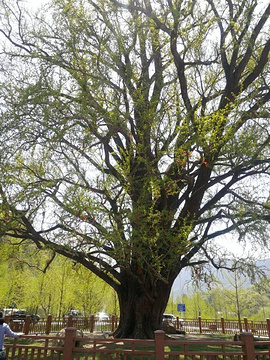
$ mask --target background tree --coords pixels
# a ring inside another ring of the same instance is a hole
[[[225,257],[212,243],[218,236],[231,233],[238,234],[242,244],[250,238],[267,247],[269,219],[269,51],[270,47],[269,26],[270,4],[258,6],[256,0],[187,1],[183,0],[102,0],[54,0],[40,16],[27,16],[20,1],[1,0],[2,67],[1,102],[1,176],[1,234],[25,241],[33,241],[39,249],[51,249],[83,265],[110,285],[118,294],[121,319],[115,337],[153,337],[153,331],[159,328],[174,280],[183,268],[211,262],[217,267],[225,266]]]
[[[49,267],[47,266],[48,252],[43,250],[42,255],[34,249],[33,244],[27,245],[24,242],[19,245],[13,242],[0,242],[0,250],[1,254],[0,265],[0,275],[3,283],[0,292],[0,308],[5,308],[10,307],[13,302],[16,308],[25,308],[29,314],[36,313],[45,318],[49,313],[55,317],[67,314],[71,308],[75,308],[81,311],[85,316],[89,316],[98,312],[103,311],[113,314],[120,315],[116,304],[115,306],[115,297],[109,286],[88,270],[79,264],[74,265],[74,262],[69,259],[57,255]],[[63,278],[66,279],[63,286]]]

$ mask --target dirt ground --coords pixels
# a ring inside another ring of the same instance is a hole
[[[167,335],[168,338],[178,340],[182,340],[180,339],[187,340],[214,340],[212,341],[226,340],[233,341],[233,334],[225,336],[221,336],[218,334],[184,334],[186,335],[178,334],[170,334],[172,335]]]

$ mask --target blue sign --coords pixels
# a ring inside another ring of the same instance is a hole
[[[177,311],[180,312],[185,312],[186,310],[185,304],[177,304]]]

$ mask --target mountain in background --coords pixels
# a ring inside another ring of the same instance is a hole
[[[194,282],[193,282],[191,270],[190,268],[185,268],[187,269],[183,269],[175,281],[172,289],[172,293],[174,297],[181,296],[184,294],[191,293],[197,290],[195,290]],[[231,272],[226,271],[222,270],[216,270],[213,266],[212,272],[216,281],[209,282],[212,288],[217,284],[221,284],[227,289],[233,289],[233,282],[229,280],[232,279]],[[264,271],[266,275],[270,275],[270,258],[256,261],[256,266]],[[251,285],[251,281],[246,277],[242,276],[238,279],[240,280],[243,288],[247,288]],[[199,287],[203,290],[207,290],[207,285],[202,282]]]

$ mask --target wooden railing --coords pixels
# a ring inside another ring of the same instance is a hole
[[[244,318],[240,325],[239,322],[235,320],[227,320],[223,318],[219,320],[207,319],[203,319],[199,316],[198,320],[193,321],[185,320],[183,328],[186,332],[193,333],[191,332],[208,333],[236,334],[238,334],[243,331],[253,333],[254,335],[261,336],[270,337],[270,319],[266,319],[265,321],[250,321],[246,318]]]
[[[12,360],[30,360],[45,359],[68,360],[118,359],[133,360],[141,359],[152,360],[210,360],[214,359],[231,360],[268,360],[270,357],[270,341],[254,341],[253,335],[249,332],[242,333],[239,341],[188,340],[184,338],[180,340],[167,339],[163,330],[156,330],[154,340],[120,339],[95,339],[88,337],[76,337],[76,328],[66,328],[64,337],[41,336],[25,335],[20,338],[14,340],[13,344],[5,344],[7,359]],[[27,340],[29,345],[20,343]],[[262,346],[263,344],[265,349],[255,349]],[[62,345],[56,342],[62,339]],[[30,344],[30,340],[34,343]]]
[[[116,316],[112,316],[110,320],[99,320],[96,316],[84,317],[72,317],[72,315],[65,317],[61,319],[57,318],[53,318],[50,314],[46,319],[41,319],[37,322],[32,322],[30,316],[26,316],[26,320],[13,320],[8,317],[5,318],[5,322],[9,324],[12,330],[16,332],[23,332],[26,334],[43,334],[58,333],[62,329],[68,327],[75,327],[82,330],[86,332],[107,332],[111,333],[115,330],[118,324],[118,319]]]
[[[31,322],[30,316],[27,316],[25,321],[10,321],[7,317],[6,320],[14,331],[22,331],[26,334],[44,334],[57,333],[62,329],[68,327],[74,327],[90,333],[95,332],[105,332],[112,333],[117,327],[118,323],[118,319],[115,315],[109,320],[100,320],[94,316],[87,317],[75,317],[69,316],[62,319],[56,319],[49,315],[46,319],[42,319],[36,323]],[[234,334],[238,334],[243,331],[252,333],[257,336],[261,336],[270,337],[270,319],[266,319],[265,321],[250,321],[246,318],[242,319],[240,327],[238,322],[234,320],[229,320],[222,318],[218,320],[208,319],[203,319],[200,317],[194,320],[190,319],[185,319],[183,323],[178,320],[175,324],[176,328],[184,330],[187,333],[213,333]]]

